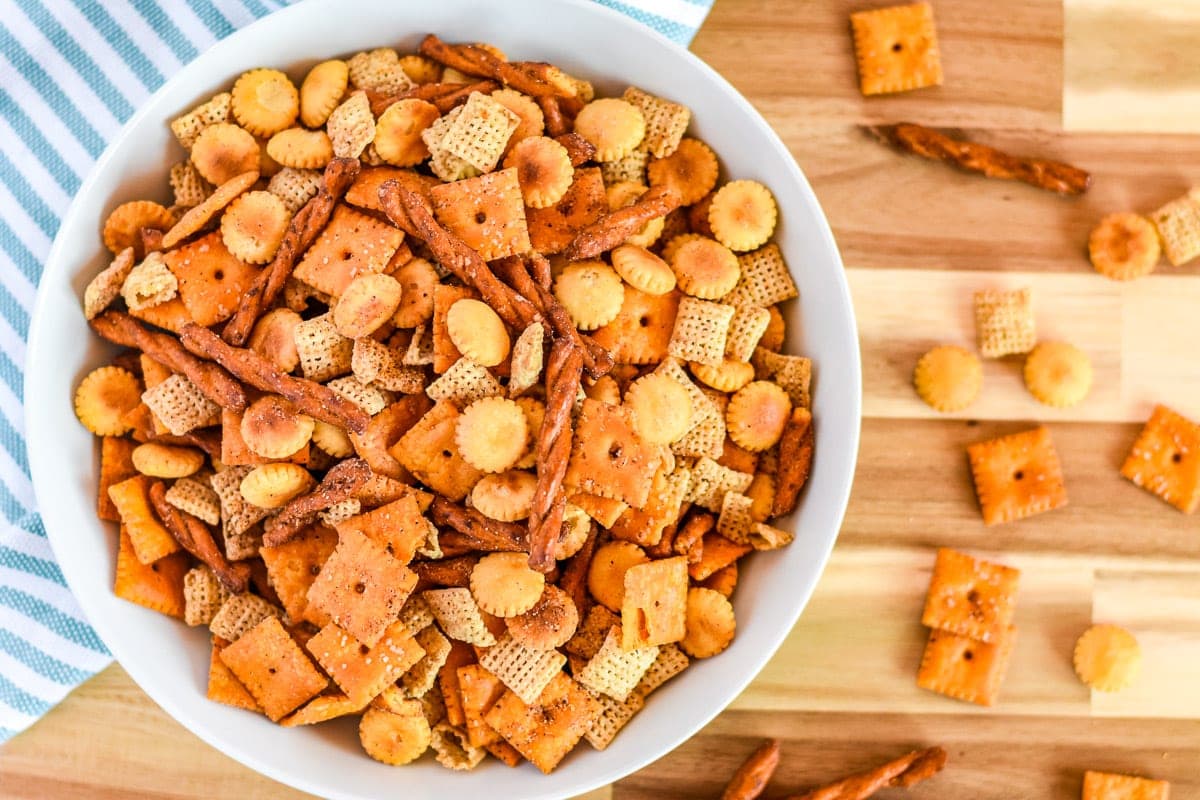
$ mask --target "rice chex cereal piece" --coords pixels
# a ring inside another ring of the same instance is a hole
[[[764,307],[746,305],[735,305],[736,310],[731,321],[726,344],[726,355],[735,361],[749,362],[754,354],[758,344],[770,323],[771,315]]]
[[[473,92],[441,140],[441,147],[470,164],[481,172],[490,172],[495,168],[511,136],[520,124],[521,118],[500,103],[487,95],[477,92]]]
[[[140,263],[133,267],[126,276],[121,288],[121,294],[131,311],[139,311],[168,302],[178,294],[179,284],[174,273],[169,269],[161,253],[152,252]]]
[[[227,557],[233,561],[251,557],[257,553],[261,542],[261,537],[251,532],[252,527],[269,515],[269,510],[251,504],[245,500],[240,491],[241,480],[254,468],[248,465],[227,468],[213,475],[209,482],[219,498],[223,523],[223,533]]]
[[[454,363],[445,373],[426,388],[427,395],[435,401],[450,401],[459,407],[464,408],[477,400],[493,396],[502,396],[505,390],[490,371],[464,356]]]
[[[1200,255],[1200,187],[1194,187],[1186,194],[1166,204],[1151,214],[1150,217],[1158,231],[1164,251],[1172,265],[1180,266]]]
[[[470,771],[479,765],[487,755],[488,750],[471,745],[466,732],[443,721],[432,727],[430,748],[435,752],[435,760],[446,768],[458,771]]]
[[[127,247],[119,253],[109,265],[92,279],[85,289],[84,300],[85,319],[91,320],[96,317],[116,300],[121,294],[122,288],[128,276],[134,267],[134,251],[132,247]]]
[[[191,477],[177,479],[165,493],[165,500],[173,506],[200,519],[210,525],[217,525],[221,519],[221,509],[219,497],[208,484]]]
[[[335,527],[341,522],[361,513],[362,505],[359,499],[351,497],[334,504],[318,514],[318,518],[326,525],[330,527]]]
[[[173,165],[170,170],[169,181],[173,192],[175,205],[190,208],[198,205],[213,193],[214,187],[205,180],[193,164],[189,161],[182,161]]]
[[[372,385],[364,383],[354,376],[347,376],[329,381],[325,385],[360,407],[369,416],[373,416],[381,411],[392,402],[391,394]]]
[[[650,646],[624,650],[621,645],[622,633],[618,625],[611,628],[599,650],[575,676],[581,685],[614,698],[619,701],[625,701],[658,655],[658,646]]]
[[[980,354],[987,358],[997,358],[1005,355],[1027,353],[1036,345],[1037,339],[1031,299],[1031,290],[1027,287],[1017,290],[987,290],[976,292],[974,298],[978,345]]]
[[[591,659],[599,650],[613,627],[619,625],[620,621],[618,616],[597,602],[589,608],[574,634],[564,647],[567,652],[585,659]]]
[[[479,609],[469,589],[464,587],[429,590],[421,595],[444,632],[451,638],[471,644],[486,647],[496,644],[496,639],[486,625]]]
[[[431,325],[421,324],[414,329],[412,339],[402,359],[403,364],[409,366],[426,366],[434,363],[434,345]]]
[[[412,81],[404,71],[398,54],[395,49],[385,47],[357,53],[346,61],[349,83],[357,89],[370,90],[385,95],[395,95],[411,89],[414,85]]]
[[[646,150],[637,149],[620,159],[600,164],[601,174],[606,185],[612,185],[617,183],[628,182],[646,185],[646,170],[649,154]]]
[[[794,407],[810,408],[811,404],[812,361],[804,357],[778,354],[761,348],[756,348],[752,359],[758,379],[771,379],[786,391]]]
[[[473,177],[479,174],[478,170],[464,159],[452,153],[442,145],[448,132],[462,112],[462,106],[458,106],[436,120],[422,132],[421,137],[431,154],[429,165],[434,174],[443,181],[447,183]]]
[[[529,648],[506,634],[497,643],[480,656],[479,663],[495,675],[519,698],[526,704],[533,704],[549,683],[560,674],[567,658],[555,650],[536,650]]]
[[[227,641],[234,642],[268,616],[281,616],[281,610],[259,596],[248,593],[229,596],[210,621],[209,626],[211,632]]]
[[[656,660],[651,664],[634,690],[634,695],[647,696],[659,687],[681,672],[689,666],[690,660],[676,644],[668,644],[660,647]]]
[[[753,474],[739,472],[725,467],[708,457],[701,457],[692,468],[692,480],[687,500],[712,511],[720,513],[726,492],[732,491],[745,493],[753,479]]]
[[[753,503],[752,499],[738,492],[728,490],[723,497],[717,524],[717,531],[726,538],[740,544],[748,544],[753,531],[755,522],[750,512]]]
[[[332,313],[327,313],[314,318],[297,323],[294,330],[295,343],[304,377],[314,381],[325,381],[350,372],[352,362],[353,340],[343,336],[337,331],[333,321]]]
[[[688,107],[650,94],[634,87],[627,87],[621,98],[638,108],[645,120],[645,134],[638,150],[647,151],[656,158],[665,158],[675,152],[690,122],[691,112]]]
[[[409,696],[416,698],[424,696],[433,686],[437,679],[438,673],[446,662],[451,650],[451,643],[436,626],[430,625],[416,633],[415,639],[425,652],[424,656],[417,662],[401,677],[400,681]]]
[[[371,112],[369,100],[363,91],[355,91],[330,113],[326,126],[335,157],[348,158],[357,158],[374,139],[376,128],[375,120]]]
[[[778,549],[791,543],[795,537],[792,533],[772,526],[765,523],[755,521],[747,538],[750,545],[757,550],[767,550]]]
[[[173,435],[182,435],[192,430],[214,424],[220,419],[220,408],[203,394],[198,387],[182,374],[174,374],[142,393],[142,400],[158,420],[162,422]]]
[[[777,244],[771,243],[751,252],[742,254],[738,258],[741,274],[738,284],[724,300],[737,305],[749,305],[763,308],[798,296],[798,290]]]
[[[355,377],[364,384],[371,384],[380,389],[407,394],[416,394],[424,391],[425,381],[424,371],[418,368],[403,366],[398,358],[399,354],[387,346],[369,337],[354,340],[352,354],[351,367]]]
[[[409,631],[419,631],[435,623],[436,619],[431,607],[424,597],[420,595],[412,595],[400,611],[399,620]]]
[[[289,212],[293,215],[311,199],[317,195],[323,184],[323,174],[318,170],[285,167],[273,176],[268,183],[267,190],[281,199]]]
[[[211,125],[227,121],[230,115],[232,95],[226,91],[216,95],[187,113],[173,120],[170,124],[170,128],[183,147],[190,150],[196,139],[203,130]]]
[[[209,625],[230,595],[207,565],[199,565],[184,575],[184,599],[185,603],[184,622],[190,626]]]
[[[735,311],[733,306],[684,296],[680,300],[676,318],[668,349],[670,355],[684,360],[719,366],[724,357],[729,327]]]
[[[600,711],[583,737],[597,750],[605,750],[616,735],[645,704],[644,696],[634,691],[623,702],[605,694],[594,691],[593,696],[600,705]]]

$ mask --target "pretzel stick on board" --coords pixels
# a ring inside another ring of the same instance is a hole
[[[802,794],[792,795],[783,800],[865,800],[883,788],[896,787],[909,787],[938,773],[945,765],[947,757],[946,751],[939,746],[922,750],[914,751],[874,769],[847,777],[835,783]]]
[[[780,742],[775,739],[769,739],[759,746],[736,771],[721,796],[721,800],[754,800],[761,795],[778,765],[780,758]]]

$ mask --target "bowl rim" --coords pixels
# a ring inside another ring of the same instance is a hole
[[[71,270],[62,253],[68,246],[63,235],[96,187],[121,144],[147,120],[158,101],[198,70],[258,35],[308,13],[311,6],[335,7],[344,0],[310,0],[281,8],[245,26],[217,42],[181,68],[150,95],[112,138],[77,190],[63,217],[44,265],[33,309],[27,345],[27,388],[24,403],[25,430],[29,441],[30,474],[39,509],[46,508],[54,477],[54,448],[34,446],[43,428],[35,422],[35,408],[43,402],[41,381],[30,378],[39,371],[37,355],[47,335],[50,275]],[[862,384],[861,353],[852,298],[843,272],[834,281],[850,332],[853,363],[837,365],[849,382],[849,413],[854,423],[842,445],[848,454],[847,464],[827,502],[834,504],[832,531],[827,532],[813,576],[798,587],[792,613],[780,623],[762,651],[744,656],[746,668],[740,679],[716,692],[721,699],[692,724],[667,739],[667,746],[649,748],[618,768],[571,789],[582,793],[623,779],[679,747],[730,705],[776,653],[806,607],[827,564],[845,516],[856,469],[862,425]],[[762,129],[787,172],[778,178],[793,183],[803,199],[818,211],[815,233],[839,269],[844,267],[827,218],[803,172],[773,127],[735,87],[694,53],[641,22],[592,0],[554,0],[554,4],[571,6],[580,13],[601,16],[641,36],[648,35],[683,59],[723,90],[727,100]],[[147,688],[140,660],[112,632],[114,622],[93,619],[80,599],[80,609],[113,655],[143,692],[187,730],[223,754],[269,778],[299,790],[328,794],[328,787],[315,786],[238,748],[236,741],[194,719],[170,692]],[[58,561],[60,548],[70,545],[68,533],[46,524],[47,537]],[[74,570],[64,566],[63,573],[73,596],[81,597],[72,587]],[[535,781],[527,798],[558,797],[537,791]]]

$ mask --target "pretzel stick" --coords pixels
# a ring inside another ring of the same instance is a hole
[[[894,787],[909,787],[936,774],[945,766],[947,754],[940,746],[922,750],[914,751],[872,770],[853,775],[835,783],[802,794],[790,796],[784,800],[865,800],[883,788]]]
[[[263,544],[267,546],[277,546],[292,540],[301,531],[315,521],[317,513],[345,500],[354,497],[360,488],[371,478],[372,472],[366,461],[360,458],[352,458],[340,462],[331,468],[312,492],[295,498],[285,504],[279,513],[268,519],[264,526]]]
[[[431,561],[416,561],[409,565],[420,579],[442,586],[451,587],[465,587],[469,586],[471,572],[479,560],[479,556],[460,556],[460,557]]]
[[[590,528],[586,539],[582,547],[572,556],[567,561],[562,571],[559,583],[559,587],[570,596],[580,614],[581,620],[586,609],[586,603],[588,598],[587,579],[594,553],[598,543],[599,533],[598,526],[593,522],[589,522]]]
[[[198,518],[171,505],[165,498],[166,490],[162,481],[154,481],[149,488],[149,496],[155,511],[167,529],[183,548],[209,567],[222,585],[234,595],[244,592],[250,577],[250,568],[246,563],[230,563],[217,546],[207,525]]]
[[[188,352],[177,339],[167,334],[153,331],[127,314],[117,311],[107,311],[90,321],[91,328],[103,338],[116,344],[137,349],[176,372],[182,373],[210,400],[223,408],[240,411],[246,407],[246,397],[243,387],[224,369],[216,364],[203,360]]]
[[[193,446],[202,450],[211,458],[219,460],[221,452],[221,439],[222,435],[220,430],[210,428],[190,431],[181,435],[163,434],[153,434],[148,438],[152,441],[164,444],[184,446]]]
[[[568,339],[562,338],[553,343],[546,368],[546,412],[537,442],[537,479],[529,517],[529,565],[536,570],[547,573],[554,568],[556,547],[562,532],[565,497],[562,486],[571,452],[573,433],[571,426],[571,414],[581,380],[583,365],[582,351]]]
[[[754,800],[762,794],[778,765],[780,758],[780,742],[771,738],[758,747],[736,771],[721,796],[721,800]]]
[[[429,34],[422,41],[418,49],[421,54],[466,74],[492,78],[523,93],[534,97],[551,96],[569,98],[574,96],[575,92],[573,87],[546,79],[547,71],[542,64],[510,63],[475,45],[454,45],[446,43],[434,34]]]
[[[772,506],[772,516],[781,516],[791,513],[796,507],[800,492],[807,480],[813,456],[814,438],[811,413],[805,408],[795,408],[786,424],[779,442],[778,471],[776,477],[776,491]]]
[[[466,98],[474,91],[488,94],[499,88],[499,84],[489,79],[470,83],[456,82],[439,82],[417,85],[405,91],[393,94],[384,94],[367,90],[367,95],[373,116],[378,117],[390,106],[403,99],[419,99],[433,104],[442,110],[441,103],[450,97]],[[448,106],[447,110],[452,107],[457,101]]]
[[[665,184],[648,189],[634,204],[603,215],[594,223],[580,231],[564,250],[563,255],[571,261],[593,258],[620,245],[630,236],[634,235],[651,220],[663,216],[681,205],[681,196]]]
[[[911,123],[901,123],[893,126],[869,128],[870,132],[883,141],[901,150],[929,159],[943,161],[966,171],[979,173],[987,177],[1020,181],[1041,189],[1065,195],[1077,195],[1086,192],[1090,185],[1091,177],[1087,171],[1065,163],[1049,160],[1013,156],[992,147],[973,142],[954,139],[938,131]]]
[[[453,531],[442,534],[439,540],[442,545],[460,543],[459,538],[452,535],[456,532],[474,544],[473,550],[523,552],[527,546],[526,530],[518,524],[492,520],[475,510],[463,507],[440,495],[434,497],[428,511],[431,521],[440,527],[449,527]]]
[[[253,284],[242,298],[233,316],[222,331],[222,338],[232,346],[245,346],[255,324],[264,311],[272,305],[284,287],[294,268],[296,262],[311,245],[327,224],[337,203],[357,177],[360,167],[358,159],[334,158],[326,167],[323,184],[317,195],[312,198],[293,216],[271,263],[259,273]]]
[[[547,135],[555,137],[567,134],[570,128],[558,99],[554,97],[545,96],[536,98],[543,113]]]
[[[488,94],[500,88],[498,82],[487,80],[466,85],[461,88],[438,97],[432,101],[441,113],[445,114],[460,104],[467,101],[470,95],[477,92],[484,94]]]
[[[319,420],[361,434],[366,431],[369,417],[358,405],[325,386],[310,380],[294,377],[283,372],[274,365],[251,350],[230,346],[214,333],[193,323],[188,323],[181,330],[181,340],[186,348],[194,353],[214,360],[244,382],[262,391],[277,393],[292,402],[300,412]]]
[[[567,150],[572,166],[577,167],[593,159],[596,153],[596,147],[577,133],[572,132],[554,136],[555,140]]]
[[[538,254],[538,256],[530,260],[529,269],[532,279],[543,289],[548,291],[552,288],[553,279],[552,268],[548,259]]]

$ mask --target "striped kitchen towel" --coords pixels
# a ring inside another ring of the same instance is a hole
[[[30,725],[76,686],[108,664],[109,654],[76,605],[55,562],[34,503],[23,433],[23,369],[30,314],[43,263],[62,216],[86,173],[121,126],[163,81],[222,37],[286,4],[285,0],[0,0],[0,513],[0,743]],[[688,44],[705,17],[714,0],[594,0],[635,18],[677,42]]]

